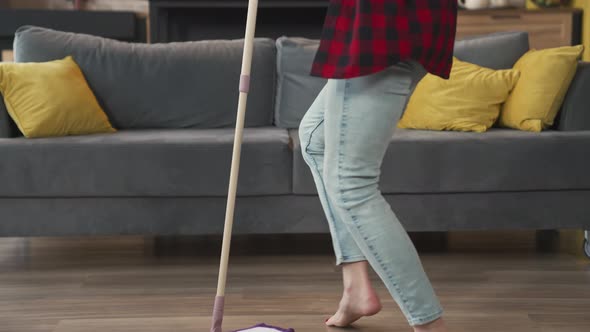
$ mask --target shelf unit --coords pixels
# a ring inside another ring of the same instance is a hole
[[[152,42],[167,42],[212,39],[243,39],[248,0],[150,0],[150,29]],[[542,48],[576,44],[581,42],[581,9],[560,9],[535,10],[519,9],[459,10],[457,33],[458,38],[486,33],[513,30],[524,30],[530,33],[531,47]],[[319,39],[329,0],[260,0],[257,23],[256,36],[276,39],[283,35]]]
[[[65,31],[95,35],[125,41],[146,41],[146,25],[145,20],[138,18],[136,14],[132,12],[94,11],[52,10],[18,9],[0,9],[0,52],[12,49],[13,45],[15,31],[21,26],[26,25],[33,25]],[[8,51],[4,54],[8,55]]]

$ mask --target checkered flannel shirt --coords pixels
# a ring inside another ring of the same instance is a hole
[[[323,26],[319,48],[315,55],[310,75],[328,78],[350,78],[373,73],[404,60],[413,59],[421,63],[428,72],[446,79],[449,75],[452,65],[453,50],[456,32],[457,8],[457,0],[331,0]]]

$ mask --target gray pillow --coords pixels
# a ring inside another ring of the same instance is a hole
[[[277,50],[277,95],[275,107],[275,125],[284,128],[298,128],[300,121],[328,80],[309,75],[314,56],[319,46],[319,40],[296,37],[290,37],[282,36],[276,40]],[[459,59],[494,69],[510,69],[518,59],[529,50],[528,34],[524,32],[505,32],[473,37],[456,42],[454,52]]]
[[[454,54],[458,59],[492,69],[511,69],[517,60],[529,50],[529,41],[527,32],[501,32],[487,35],[470,37],[455,42]]]
[[[284,128],[297,128],[304,114],[311,105],[327,81],[326,79],[309,75],[314,56],[319,46],[319,41],[300,37],[290,37],[282,36],[276,40],[277,52],[277,92],[275,110],[275,125]]]
[[[158,44],[127,43],[95,36],[65,32],[25,25],[17,30],[14,45],[16,62],[41,62],[59,59],[71,54],[81,68],[91,88],[115,127],[121,129],[166,128],[207,128],[230,127],[235,125],[239,92],[238,88],[243,54],[243,39],[229,40],[215,40]],[[274,106],[276,50],[274,40],[267,38],[255,38],[251,86],[248,98],[245,127],[271,126]]]

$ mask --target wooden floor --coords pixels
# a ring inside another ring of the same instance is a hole
[[[0,238],[0,331],[15,332],[43,331],[62,332],[163,332],[208,331],[217,282],[219,238],[157,239],[146,237],[103,237],[99,238]],[[510,246],[514,241],[506,240],[493,248],[478,250],[453,248],[445,252],[422,251],[418,245],[423,264],[443,304],[446,320],[452,332],[586,332],[590,331],[590,260],[580,256],[556,252],[538,252],[531,246]],[[365,331],[378,332],[411,331],[399,309],[376,275],[371,274],[384,305],[384,310],[375,316],[361,319],[350,329],[326,328],[323,320],[335,311],[341,294],[341,271],[335,267],[330,245],[326,237],[305,237],[233,240],[227,288],[224,327],[225,331],[247,327],[259,322],[293,328],[298,332],[339,331]],[[484,237],[480,242],[489,243]]]

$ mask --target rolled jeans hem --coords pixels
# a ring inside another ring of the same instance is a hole
[[[338,257],[336,260],[336,264],[337,266],[342,264],[345,263],[351,263],[355,262],[364,261],[368,259],[365,256],[361,255],[359,256],[354,256]]]
[[[441,317],[443,313],[442,309],[430,315],[419,317],[415,317],[408,320],[409,325],[414,326],[419,325],[423,325],[431,322]]]

